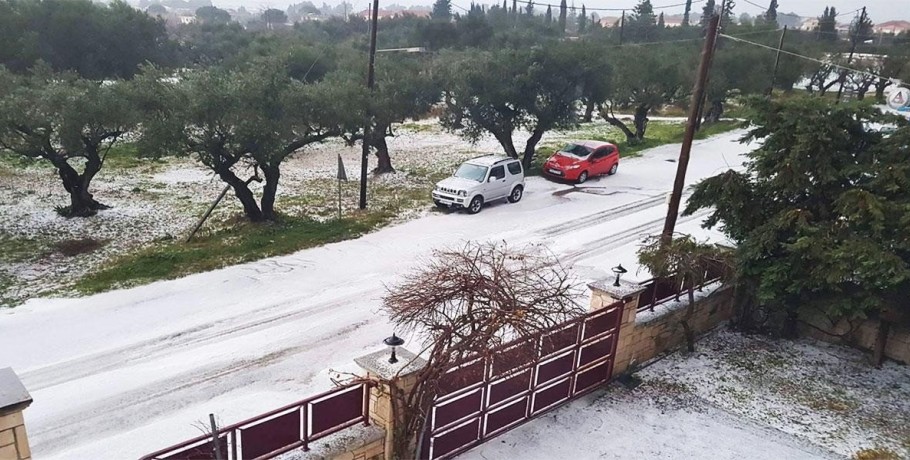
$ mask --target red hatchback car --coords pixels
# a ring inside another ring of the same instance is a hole
[[[566,145],[551,156],[545,163],[542,171],[548,176],[581,183],[585,182],[588,178],[601,175],[614,175],[618,168],[620,153],[617,147],[611,143],[596,141],[578,141]]]

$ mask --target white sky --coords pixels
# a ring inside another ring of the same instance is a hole
[[[869,14],[874,22],[884,22],[890,20],[910,20],[910,2],[903,0],[778,0],[780,12],[787,13],[792,12],[804,17],[819,16],[826,6],[833,6],[840,12],[845,13],[866,6]],[[303,0],[212,0],[216,6],[235,8],[242,5],[251,10],[256,10],[274,7],[285,9],[290,3],[297,3]],[[583,2],[587,8],[624,8],[630,9],[637,4],[639,0],[575,0],[575,5],[580,8]],[[745,12],[753,15],[764,11],[770,0],[749,0],[763,7],[752,6],[745,0],[735,0],[737,15]],[[431,5],[433,0],[382,0],[379,5],[397,4],[406,6],[417,5]],[[651,0],[654,7],[684,3],[685,0]],[[347,0],[358,9],[366,9],[370,0]],[[340,3],[340,0],[310,0],[319,7],[324,2],[333,5]],[[470,0],[452,0],[452,4],[466,8],[470,5]],[[659,11],[664,11],[669,14],[682,13],[683,7],[679,6]],[[693,0],[693,11],[700,12],[704,0]],[[597,11],[602,16],[619,16],[619,12]],[[558,4],[559,0],[538,0],[535,4],[547,3]],[[477,0],[477,3],[487,4],[498,3],[493,0]],[[850,16],[842,16],[843,22],[848,22]],[[568,0],[570,5],[573,0]]]

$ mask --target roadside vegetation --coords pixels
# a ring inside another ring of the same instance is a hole
[[[77,281],[74,289],[81,293],[88,294],[178,277],[269,257],[287,254],[304,249],[358,237],[387,222],[392,217],[388,214],[371,212],[338,220],[317,221],[303,218],[282,215],[272,222],[260,225],[241,221],[222,226],[217,230],[198,236],[190,242],[171,240],[110,261],[100,270]]]

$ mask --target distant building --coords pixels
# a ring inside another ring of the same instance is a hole
[[[818,18],[808,18],[803,21],[799,26],[799,30],[806,31],[813,31],[817,29],[819,24]]]
[[[682,22],[684,18],[684,15],[664,15],[664,22],[666,27],[671,28],[678,27],[682,26]],[[690,21],[691,24],[691,18]]]
[[[889,21],[875,25],[873,29],[876,34],[891,34],[896,35],[901,33],[910,31],[910,21],[896,20],[892,21]]]
[[[178,18],[179,22],[184,25],[193,24],[197,22],[197,18],[195,16],[185,15],[179,15]]]
[[[422,18],[429,18],[432,10],[426,9],[419,9],[415,8],[413,9],[379,9],[377,16],[379,19],[383,19],[406,16],[412,16]],[[356,14],[366,19],[371,19],[371,10],[367,9]]]
[[[602,27],[607,28],[618,27],[621,19],[620,17],[604,17],[599,20]]]

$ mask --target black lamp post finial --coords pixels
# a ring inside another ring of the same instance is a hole
[[[396,347],[404,344],[404,340],[400,338],[394,333],[393,335],[383,340],[384,344],[391,347],[391,356],[388,362],[393,364],[398,362],[396,354]]]
[[[619,280],[620,281],[621,274],[627,273],[627,271],[621,264],[617,266],[612,268],[612,271],[616,274],[616,278],[614,283],[612,285],[617,287],[620,286]]]

